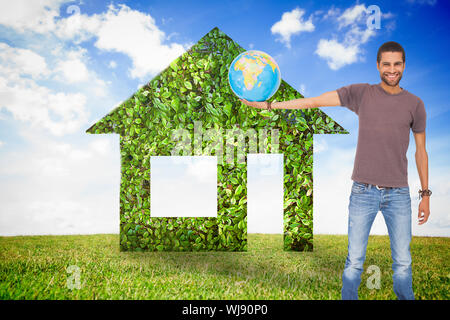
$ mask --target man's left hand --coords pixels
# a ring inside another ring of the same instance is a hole
[[[427,222],[428,218],[430,214],[429,203],[429,196],[424,196],[419,204],[418,213],[418,217],[419,223],[417,224],[421,225]]]

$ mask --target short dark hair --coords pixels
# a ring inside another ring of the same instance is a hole
[[[377,58],[377,62],[378,64],[381,60],[381,54],[384,52],[401,52],[402,54],[402,58],[404,63],[405,61],[405,52],[402,46],[398,43],[393,41],[389,41],[381,45],[379,49],[378,48]]]

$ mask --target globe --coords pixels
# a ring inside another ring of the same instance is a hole
[[[271,56],[264,52],[256,50],[250,50],[242,53],[237,56],[230,65],[228,72],[228,78],[229,84],[234,94],[240,98],[250,101],[265,101],[269,99],[275,94],[279,87],[281,82],[281,72],[276,62]]]

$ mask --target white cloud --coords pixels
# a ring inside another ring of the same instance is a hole
[[[165,33],[160,30],[156,25],[154,19],[149,15],[131,9],[124,5],[119,5],[120,8],[115,8],[112,4],[107,13],[103,15],[101,25],[96,33],[97,39],[95,46],[100,49],[104,50],[121,52],[129,56],[132,60],[133,66],[130,72],[131,77],[136,78],[142,78],[152,74],[156,74],[160,71],[172,61],[183,53],[186,48],[177,43],[172,43],[167,45],[163,44],[165,37]]]
[[[358,59],[359,47],[356,45],[345,45],[333,39],[332,40],[320,39],[317,47],[316,54],[325,59],[332,70],[337,70],[346,65],[356,62]]]
[[[14,29],[18,32],[23,33],[29,31],[40,33],[45,33],[54,30],[55,26],[55,22],[54,19],[59,16],[59,8],[62,3],[67,2],[67,0],[42,0],[38,1],[20,0],[15,0],[13,1],[0,1],[0,24]]]
[[[85,64],[77,57],[72,57],[74,58],[69,58],[58,62],[56,69],[57,72],[61,72],[64,77],[64,80],[70,83],[84,82],[89,79],[89,73],[87,68]]]
[[[298,34],[302,32],[312,32],[315,28],[312,22],[312,16],[307,20],[302,19],[305,12],[303,9],[296,8],[289,12],[283,13],[281,20],[275,23],[271,28],[272,34],[279,34],[282,38],[277,40],[283,42],[290,49],[290,39],[292,35]]]
[[[0,73],[12,80],[17,79],[21,76],[28,75],[35,79],[47,77],[50,72],[44,58],[38,54],[28,49],[16,48],[11,47],[5,43],[0,43],[0,61],[3,61],[0,65]]]
[[[94,45],[101,50],[118,52],[127,55],[132,60],[132,67],[129,71],[131,77],[142,79],[151,75],[155,75],[166,67],[169,63],[182,54],[189,48],[190,44],[180,44],[175,42],[167,43],[174,34],[167,35],[158,28],[155,21],[151,15],[134,10],[123,4],[116,6],[111,3],[105,13],[89,15],[83,14],[73,14],[65,18],[59,18],[59,7],[64,0],[47,0],[42,2],[32,1],[30,7],[28,1],[20,0],[12,10],[18,19],[10,19],[15,16],[5,8],[0,15],[0,24],[13,28],[17,31],[25,31],[44,34],[50,33],[63,40],[69,40],[76,44],[92,39],[96,39]],[[60,66],[60,70],[67,70],[66,74],[71,74],[70,70],[77,67],[78,61],[72,61]],[[85,78],[82,70],[68,77],[69,80],[77,81]],[[25,12],[20,13],[21,7],[26,7]]]
[[[339,8],[335,8],[333,4],[332,6],[323,17],[323,19],[326,19],[337,16],[340,12],[340,9]]]
[[[347,65],[363,60],[361,46],[369,41],[369,39],[376,35],[375,29],[371,28],[368,28],[365,20],[367,11],[367,9],[364,4],[359,4],[346,9],[341,15],[337,16],[337,12],[334,8],[327,16],[337,17],[336,20],[339,30],[346,29],[346,32],[340,32],[343,36],[343,40],[339,41],[336,37],[333,39],[320,39],[315,53],[327,61],[328,66],[333,70],[337,70]]]
[[[339,28],[340,28],[353,24],[357,23],[361,21],[365,15],[366,11],[366,8],[364,4],[360,4],[362,5],[356,5],[345,10],[342,15],[337,18],[337,20],[339,23]]]
[[[104,80],[100,79],[96,73],[88,67],[89,63],[88,50],[78,47],[73,50],[64,50],[63,47],[52,53],[57,57],[57,62],[55,62],[56,66],[53,71],[53,79],[62,82],[70,84],[79,84],[78,88],[84,90],[85,92],[89,92],[97,97],[105,97],[107,93],[107,84]],[[86,88],[80,88],[83,84]]]
[[[58,38],[65,40],[70,40],[78,44],[82,42],[90,39],[95,36],[102,24],[103,14],[94,14],[90,16],[83,14],[73,14],[65,18],[57,20],[52,31]]]
[[[142,79],[151,75],[155,75],[163,69],[172,61],[186,51],[190,46],[179,44],[174,42],[165,44],[174,34],[168,36],[156,26],[155,20],[148,14],[132,9],[125,5],[121,4],[117,7],[111,4],[106,12],[89,16],[84,14],[71,15],[70,17],[58,20],[53,31],[55,35],[65,40],[70,40],[80,43],[92,38],[96,39],[94,44],[99,50],[112,51],[122,53],[130,57],[133,66],[130,70],[130,77]],[[115,63],[111,63],[109,67],[114,68]]]
[[[54,71],[54,79],[63,82],[71,84],[83,84],[88,85],[85,91],[89,91],[97,97],[105,97],[107,93],[107,83],[98,77],[96,73],[88,68],[89,60],[88,53],[86,49],[78,47],[76,50],[68,50],[60,49],[53,54],[58,57]]]
[[[21,48],[15,48],[0,42],[0,109],[4,109],[10,112],[16,120],[27,122],[33,126],[48,130],[55,135],[59,136],[76,131],[88,121],[88,113],[86,107],[87,98],[86,94],[102,97],[107,95],[107,84],[96,75],[94,71],[88,69],[85,63],[87,59],[85,49],[65,50],[62,45],[53,50],[49,62],[45,58],[32,50]],[[54,80],[71,85],[71,90],[65,91],[55,91],[48,84],[44,85],[39,84],[43,80],[50,81]],[[77,88],[73,88],[73,84],[78,84]],[[75,93],[73,89],[81,91]]]
[[[367,28],[363,30],[358,26],[357,25],[353,25],[350,29],[345,35],[345,39],[344,41],[349,44],[356,44],[358,45],[366,43],[369,39],[375,35],[375,29],[371,29]]]
[[[28,74],[35,78],[49,77],[50,73],[44,58],[35,53],[25,49],[13,48],[4,43],[0,43],[0,89],[0,109],[4,108],[13,114],[14,119],[22,121],[30,122],[32,126],[39,127],[47,129],[54,134],[59,136],[68,133],[75,132],[83,124],[87,121],[88,115],[85,107],[86,101],[85,95],[80,93],[72,93],[56,92],[44,86],[39,85],[31,78],[27,77]],[[36,61],[36,67],[29,64]],[[27,56],[30,60],[20,58]]]

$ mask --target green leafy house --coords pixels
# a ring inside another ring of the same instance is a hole
[[[258,151],[251,149],[245,143],[244,153],[284,153],[284,250],[312,251],[313,193],[313,134],[349,133],[319,109],[292,110],[278,109],[270,111],[252,108],[242,104],[230,89],[228,82],[228,67],[236,56],[245,50],[216,27],[209,32],[187,51],[175,60],[164,70],[130,97],[85,131],[94,134],[115,133],[120,135],[121,165],[120,210],[120,250],[144,251],[206,251],[210,250],[247,251],[247,168],[246,161],[237,164],[218,161],[217,193],[217,218],[205,217],[199,218],[187,217],[152,217],[150,210],[150,156],[172,156],[177,143],[172,135],[175,129],[186,129],[192,135],[185,138],[191,143],[194,124],[201,122],[203,130],[211,129],[223,132],[227,129],[239,128],[240,132],[253,129],[258,132],[272,132],[258,142]],[[304,97],[282,80],[279,89],[270,100],[284,101]],[[225,149],[223,140],[204,139],[199,142],[202,150],[208,150],[208,155],[217,155],[219,148]],[[235,145],[234,138],[225,140],[228,147]],[[273,150],[272,142],[278,142],[278,150]],[[273,135],[275,128],[279,133],[278,138]],[[194,155],[202,155],[197,151]]]

